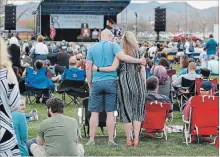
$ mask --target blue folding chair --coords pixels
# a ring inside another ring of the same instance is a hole
[[[41,95],[47,93],[47,94],[50,98],[52,91],[54,91],[55,86],[53,82],[47,77],[47,72],[46,68],[43,68],[36,70],[29,67],[26,68],[25,86],[26,90],[25,92],[27,103],[29,105],[33,103],[36,99],[36,96]],[[31,100],[31,96],[34,96],[35,98],[34,100]]]
[[[56,91],[60,94],[62,94],[62,99],[65,103],[65,106],[67,106],[71,104],[73,101],[76,105],[80,106],[82,103],[78,97],[83,98],[88,97],[89,95],[87,82],[85,80],[86,74],[85,70],[77,69],[79,68],[74,68],[70,69],[67,67],[64,71],[61,78],[62,78],[61,82],[58,87]],[[70,96],[68,97],[72,100],[70,102],[66,104],[65,99],[66,101],[65,95]]]

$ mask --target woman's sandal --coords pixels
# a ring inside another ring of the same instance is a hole
[[[133,146],[133,142],[132,141],[128,141],[126,144],[127,147]]]
[[[134,140],[133,145],[134,147],[138,146],[139,142],[139,140]]]

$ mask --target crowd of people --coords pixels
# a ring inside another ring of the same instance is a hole
[[[194,44],[190,38],[183,42],[179,41],[176,45],[173,43],[142,43],[139,45],[135,36],[132,32],[126,31],[119,41],[115,42],[114,34],[110,30],[106,29],[101,32],[101,40],[91,45],[80,45],[63,41],[46,43],[43,36],[39,35],[36,42],[20,41],[14,36],[5,42],[0,36],[0,87],[1,94],[0,98],[1,118],[3,123],[0,123],[1,128],[0,145],[0,156],[28,156],[32,154],[34,156],[84,156],[84,149],[82,145],[78,143],[78,123],[76,119],[63,115],[64,106],[63,101],[55,97],[50,97],[48,92],[41,95],[37,95],[36,103],[40,103],[40,97],[47,107],[48,118],[41,122],[39,126],[38,135],[35,139],[28,140],[28,117],[34,120],[38,120],[37,110],[35,109],[29,114],[24,114],[25,105],[21,100],[21,95],[24,90],[20,84],[27,74],[28,68],[32,68],[37,70],[46,69],[45,81],[54,89],[54,84],[68,78],[68,72],[73,71],[80,75],[73,76],[73,77],[87,82],[89,90],[89,104],[88,109],[91,113],[89,139],[86,146],[95,145],[96,130],[98,126],[99,117],[99,113],[103,111],[107,111],[107,117],[106,122],[108,130],[108,145],[113,147],[119,145],[113,140],[115,124],[114,117],[114,112],[118,111],[120,119],[123,123],[127,141],[126,144],[127,147],[139,145],[139,136],[141,125],[145,120],[145,104],[152,101],[165,102],[172,104],[167,115],[167,120],[172,121],[173,117],[174,104],[173,99],[178,96],[176,91],[182,86],[182,78],[190,80],[201,78],[203,81],[200,86],[201,95],[214,95],[218,96],[218,87],[210,83],[210,75],[218,75],[218,46],[211,34],[209,41],[203,46],[199,43]],[[176,48],[179,55],[174,60],[170,60],[167,52],[169,48]],[[191,102],[191,98],[185,102],[186,106],[183,113],[184,119],[189,120],[189,110]],[[173,69],[175,63],[180,63],[181,67],[180,73],[170,76],[168,72]],[[130,138],[132,130],[134,133],[134,139]],[[200,53],[199,58],[193,56],[198,52]],[[216,88],[215,93],[211,92],[213,88]]]

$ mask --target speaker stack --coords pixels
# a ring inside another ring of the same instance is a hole
[[[14,5],[5,5],[5,30],[10,30],[8,31],[15,30],[16,30],[16,6]]]

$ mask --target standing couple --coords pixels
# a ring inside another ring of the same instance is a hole
[[[120,116],[120,118],[124,124],[124,127],[127,138],[126,146],[137,146],[139,141],[139,135],[141,124],[145,118],[144,114],[145,112],[145,96],[146,92],[145,83],[146,76],[145,67],[146,60],[140,56],[139,49],[136,38],[133,33],[129,32],[125,32],[122,38],[122,48],[116,43],[112,42],[114,37],[111,31],[106,29],[101,32],[101,41],[90,47],[88,51],[86,65],[86,73],[89,86],[90,90],[89,105],[89,111],[91,112],[90,125],[90,139],[86,145],[96,145],[94,140],[99,121],[99,113],[105,109],[107,113],[107,120],[106,122],[108,130],[108,139],[109,137],[108,146],[118,146],[113,140],[114,128],[114,113],[117,109],[117,105],[118,105]],[[135,137],[133,142],[131,141],[130,136],[133,127]],[[117,71],[116,71],[119,66],[119,79],[117,82]]]

